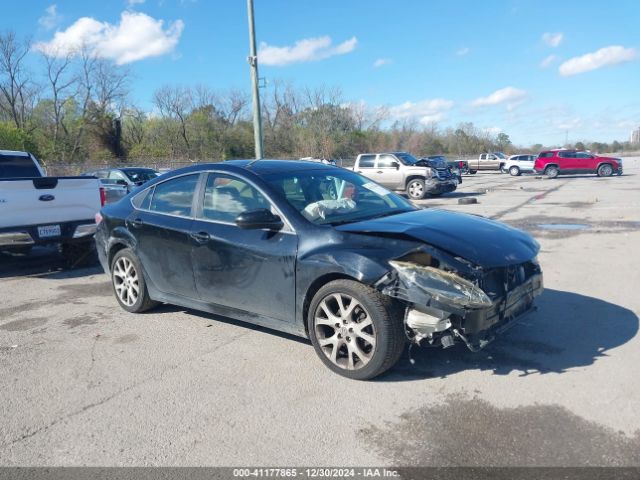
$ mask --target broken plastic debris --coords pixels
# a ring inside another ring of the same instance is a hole
[[[490,307],[492,302],[485,292],[471,282],[453,273],[428,266],[423,266],[407,262],[397,261],[389,261],[390,265],[397,271],[400,281],[404,283],[407,289],[418,288],[422,290],[437,301],[450,303],[457,306],[476,308]]]

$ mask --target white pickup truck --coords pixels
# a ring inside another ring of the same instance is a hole
[[[94,248],[93,235],[96,229],[95,217],[101,207],[102,202],[99,182],[97,178],[89,177],[47,177],[35,157],[27,152],[0,150],[0,250],[24,253],[28,253],[33,245],[50,244],[59,244],[67,261],[73,264],[82,260]]]

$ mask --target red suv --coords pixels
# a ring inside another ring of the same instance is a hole
[[[562,174],[575,174],[594,173],[602,177],[610,176],[615,173],[621,175],[623,171],[622,164],[622,160],[618,158],[598,156],[588,152],[563,149],[540,152],[536,160],[534,166],[534,170],[538,173],[542,173],[551,178],[554,178]]]

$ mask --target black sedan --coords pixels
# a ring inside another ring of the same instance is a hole
[[[137,186],[141,186],[146,182],[160,176],[159,172],[151,168],[141,167],[125,167],[121,168],[106,168],[82,173],[82,176],[94,176],[104,181],[126,187],[128,193]]]
[[[531,310],[534,298],[542,292],[542,276],[536,257],[540,247],[528,234],[482,217],[431,209],[420,209],[365,177],[338,167],[308,162],[261,160],[203,164],[177,170],[151,181],[119,203],[103,207],[96,236],[99,258],[106,272],[110,274],[116,299],[129,312],[143,312],[163,302],[209,312],[310,338],[320,358],[332,370],[350,378],[370,379],[393,367],[408,342],[446,348],[459,341],[476,351],[516,319]]]

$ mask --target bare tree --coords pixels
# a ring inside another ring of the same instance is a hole
[[[25,57],[30,50],[30,40],[19,41],[12,30],[4,34],[0,34],[0,94],[1,98],[0,105],[4,112],[15,124],[17,128],[25,128],[29,108],[33,103],[34,88],[30,81],[30,75],[25,70],[23,65]]]
[[[176,120],[179,122],[180,135],[188,150],[190,148],[190,144],[187,131],[187,118],[193,106],[193,97],[190,89],[183,87],[177,87],[163,86],[154,93],[154,103],[163,117]]]
[[[69,97],[73,95],[78,79],[77,75],[71,72],[73,56],[70,52],[62,56],[51,52],[43,52],[42,54],[46,68],[46,73],[48,84],[48,89],[51,96],[53,127],[52,141],[54,155],[59,153],[58,145],[61,129],[66,138],[69,134],[65,121],[66,113],[65,107]],[[64,158],[64,150],[62,153]]]
[[[117,66],[113,63],[106,60],[100,59],[95,62],[93,70],[94,97],[93,100],[94,108],[99,115],[103,116],[110,112],[118,114],[122,111],[128,92],[129,71]]]

